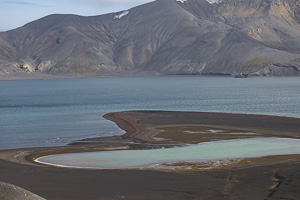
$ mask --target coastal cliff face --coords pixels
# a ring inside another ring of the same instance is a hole
[[[99,16],[87,17],[72,15],[51,15],[27,24],[22,27],[9,31],[0,33],[0,79],[28,78],[33,77],[38,78],[49,74],[64,76],[82,75],[86,76],[125,75],[155,75],[178,74],[221,75],[236,75],[240,74],[256,76],[273,76],[300,75],[300,3],[296,0],[159,0],[127,10]]]

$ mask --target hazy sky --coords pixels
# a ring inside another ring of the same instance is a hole
[[[0,0],[0,31],[4,31],[13,29],[22,26],[27,23],[35,20],[50,14],[76,14],[86,16],[98,15],[107,13],[116,12],[149,2],[153,1],[155,0]]]

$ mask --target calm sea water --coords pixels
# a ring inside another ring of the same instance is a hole
[[[6,149],[27,147],[64,145],[70,142],[83,138],[115,135],[119,135],[124,132],[117,128],[115,124],[102,118],[102,115],[108,112],[128,110],[162,110],[185,111],[221,112],[232,113],[249,113],[292,116],[300,117],[300,77],[251,78],[247,79],[238,79],[226,77],[173,76],[175,77],[142,77],[108,78],[71,79],[55,80],[40,80],[0,82],[0,149]]]

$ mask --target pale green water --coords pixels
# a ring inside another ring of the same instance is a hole
[[[209,142],[177,148],[149,150],[130,150],[108,151],[85,153],[78,153],[54,155],[41,158],[37,161],[54,165],[74,167],[87,168],[102,168],[107,169],[130,168],[148,167],[156,164],[186,161],[201,161],[206,160],[242,158],[251,157],[259,157],[271,155],[300,154],[300,139],[272,138],[257,138],[255,139],[243,139],[224,141]]]

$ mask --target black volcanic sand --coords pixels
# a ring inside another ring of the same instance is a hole
[[[58,168],[36,164],[31,161],[39,156],[57,153],[104,150],[123,149],[137,149],[148,148],[151,143],[153,148],[180,142],[183,134],[189,137],[184,142],[192,143],[198,141],[208,141],[218,139],[226,139],[250,137],[279,137],[300,138],[300,119],[268,116],[209,113],[171,112],[135,112],[110,113],[103,117],[114,121],[122,128],[128,132],[120,137],[88,139],[69,146],[48,148],[37,148],[0,151],[0,180],[4,182],[19,186],[47,199],[175,199],[261,199],[300,199],[300,155],[264,157],[266,158],[249,159],[245,162],[227,168],[204,171],[165,171],[143,170],[93,170]],[[209,130],[218,130],[223,132],[209,134]],[[138,144],[125,143],[128,142],[141,142]]]

